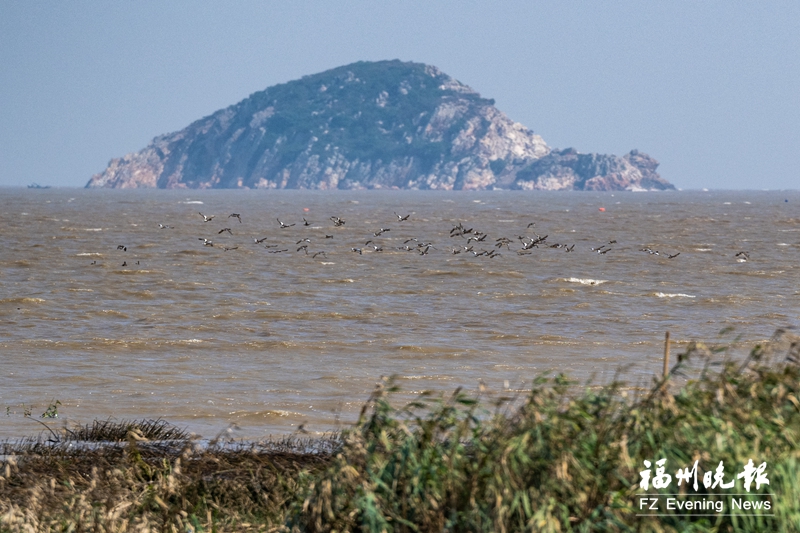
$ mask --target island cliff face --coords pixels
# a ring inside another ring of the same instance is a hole
[[[656,173],[657,161],[635,150],[623,157],[552,150],[541,137],[503,114],[487,99],[432,66],[394,61],[356,63],[268,88],[196,122],[175,133],[159,136],[141,151],[111,161],[106,169],[89,180],[87,187],[128,188],[212,188],[405,189],[480,190],[496,188],[534,190],[571,190],[674,189]]]

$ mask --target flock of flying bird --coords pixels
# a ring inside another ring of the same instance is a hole
[[[516,238],[500,237],[490,241],[488,234],[472,227],[459,223],[449,231],[449,239],[457,239],[456,244],[451,240],[447,248],[452,255],[471,254],[475,257],[495,258],[501,256],[503,248],[518,255],[529,255],[533,253],[533,249],[546,248],[562,250],[568,253],[575,251],[575,244],[548,242],[549,235],[540,235],[534,230],[536,223],[531,221],[526,228],[526,233],[532,232],[533,236],[519,234]],[[387,244],[375,240],[392,229],[380,227],[362,245],[350,248],[350,252],[362,255],[364,251],[383,252],[388,249],[412,252],[421,255],[427,255],[433,250],[441,250],[432,243],[416,237],[405,239],[401,246],[387,248]],[[294,246],[274,244],[270,242],[271,237],[253,237],[253,245],[261,245],[270,253],[286,253],[293,249],[315,258],[319,257],[326,258],[328,252],[324,250],[310,251],[309,247],[313,242],[311,237],[306,236],[294,242]],[[604,244],[591,248],[592,252],[604,255],[617,249],[612,246],[617,244],[617,240],[609,240]],[[221,247],[225,252],[239,249],[238,245],[217,245],[209,237],[197,237],[207,247]],[[665,257],[670,260],[679,256],[680,252],[672,254],[660,252],[646,246],[638,251],[652,255]],[[345,226],[346,220],[332,215],[329,219],[333,228]],[[299,223],[287,223],[277,218],[279,231],[294,227]],[[233,227],[223,227],[217,231],[215,235],[235,235]],[[749,260],[749,252],[741,251],[734,255],[740,263]],[[401,215],[394,211],[398,224],[409,221],[411,214]],[[312,226],[313,223],[303,217],[301,226],[320,230],[322,226]],[[215,215],[206,215],[200,212],[203,222],[208,223],[215,219]],[[226,219],[236,218],[242,224],[241,213],[231,213]],[[174,225],[159,224],[160,229],[174,229]],[[325,233],[324,240],[334,239],[334,234]],[[127,251],[126,245],[119,245],[116,249]],[[126,261],[122,266],[128,266]]]
[[[526,233],[531,231],[534,235],[518,235],[515,240],[504,236],[490,241],[488,234],[472,227],[459,223],[450,230],[449,235],[450,239],[460,239],[455,243],[448,246],[450,255],[471,254],[476,257],[496,258],[502,255],[501,251],[504,247],[508,253],[513,252],[519,255],[529,255],[537,248],[559,249],[568,253],[575,251],[575,244],[553,243],[548,241],[549,235],[540,235],[534,231],[536,223],[531,221],[526,228]],[[426,256],[433,250],[440,250],[433,243],[416,237],[411,237],[402,241],[402,245],[390,248]],[[391,228],[379,227],[362,245],[350,248],[350,252],[362,254],[366,251],[381,252],[388,250],[387,245],[376,240],[386,233],[391,232]],[[302,252],[315,258],[319,256],[325,258],[327,254],[326,250],[309,251],[313,239],[304,237],[294,243],[295,252]],[[263,246],[270,253],[283,253],[290,252],[290,247],[272,244],[269,237],[253,237],[253,244]],[[206,247],[221,247],[225,252],[239,249],[238,245],[230,246],[215,244],[210,237],[197,237]],[[613,250],[612,245],[617,244],[617,240],[611,240],[604,244],[591,248],[593,252],[604,255]],[[347,221],[337,216],[331,216],[329,220],[333,228],[344,227]],[[673,259],[681,253],[663,254],[650,248],[644,248],[639,250],[654,255],[664,255],[669,259]],[[284,230],[296,226],[300,223],[287,223],[277,218],[278,230]],[[409,221],[411,214],[402,215],[394,212],[397,224]],[[215,233],[234,235],[234,229],[230,227],[223,227]],[[215,215],[206,215],[199,211],[204,223],[208,223],[215,219]],[[242,218],[240,213],[231,213],[226,219],[235,218],[241,224]],[[308,227],[314,224],[303,217],[301,226]],[[171,225],[159,224],[160,229],[174,229]],[[323,239],[334,239],[334,234],[326,234]],[[317,230],[321,226],[312,226]],[[518,240],[519,249],[515,244]]]

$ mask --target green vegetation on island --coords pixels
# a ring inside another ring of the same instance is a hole
[[[613,190],[674,188],[657,174],[658,161],[636,151],[622,156],[553,151],[538,134],[510,119],[494,106],[494,102],[430,65],[396,60],[354,63],[266,88],[239,102],[196,121],[180,131],[158,136],[144,150],[111,160],[106,170],[91,177],[86,187],[130,188],[145,187],[172,188],[348,189],[437,189],[441,190],[528,189]]]

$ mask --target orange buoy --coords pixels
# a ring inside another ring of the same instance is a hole
[[[308,212],[310,209],[306,207],[307,208],[303,208],[304,213],[305,212]]]
[[[600,207],[599,210],[601,212],[605,212],[605,208],[604,207]]]

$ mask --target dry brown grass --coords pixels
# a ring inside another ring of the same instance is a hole
[[[4,444],[3,470],[0,479],[0,531],[231,531],[262,530],[283,524],[288,504],[300,492],[298,482],[304,475],[313,475],[328,465],[331,455],[324,452],[337,444],[335,436],[312,443],[323,452],[308,453],[311,443],[294,438],[243,445],[207,443],[201,445],[161,420],[115,424],[109,422],[95,423],[70,434],[60,442],[53,443],[51,434],[44,432],[42,438]],[[168,440],[152,440],[144,435],[179,437]],[[76,435],[88,438],[79,442]]]

